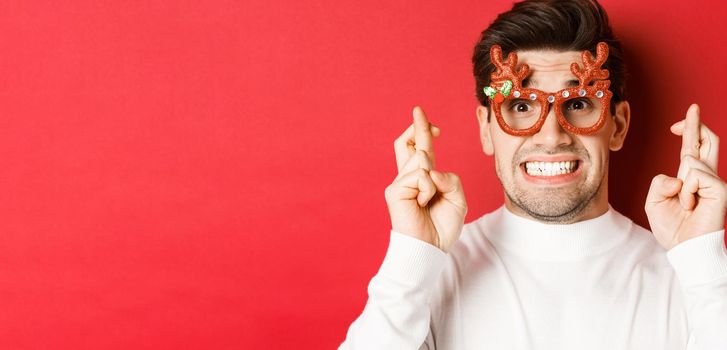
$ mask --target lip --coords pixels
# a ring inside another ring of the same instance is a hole
[[[581,175],[583,166],[583,160],[572,155],[535,155],[527,157],[520,163],[519,168],[524,179],[528,182],[540,185],[557,185],[564,184],[575,181]],[[545,162],[577,161],[577,167],[575,171],[570,173],[552,176],[535,176],[528,174],[525,168],[525,163],[534,161]]]

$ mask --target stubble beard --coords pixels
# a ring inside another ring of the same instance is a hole
[[[567,224],[578,221],[590,207],[596,204],[594,200],[600,192],[606,171],[602,171],[598,178],[586,178],[584,182],[576,184],[554,188],[542,188],[535,190],[527,190],[515,184],[514,180],[519,170],[520,161],[524,156],[519,157],[515,156],[509,168],[513,170],[509,178],[503,178],[500,167],[496,165],[496,173],[502,185],[505,194],[511,203],[536,220],[552,223]],[[577,152],[577,154],[585,154],[586,158],[581,159],[588,159],[587,152]],[[609,166],[606,159],[605,170]]]

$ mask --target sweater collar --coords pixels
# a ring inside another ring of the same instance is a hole
[[[579,260],[598,255],[611,249],[627,239],[627,233],[631,230],[632,221],[614,210],[610,205],[607,212],[595,218],[570,224],[550,224],[518,216],[510,212],[504,205],[486,217],[491,221],[485,225],[491,229],[484,229],[489,240],[499,249],[504,249],[528,259],[547,261],[566,261]]]

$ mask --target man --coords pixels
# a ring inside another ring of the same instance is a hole
[[[483,32],[472,56],[480,106],[476,110],[484,154],[495,156],[496,172],[504,190],[505,206],[465,225],[467,206],[458,176],[436,170],[433,140],[441,131],[430,124],[421,108],[414,107],[412,125],[394,142],[399,175],[384,191],[392,223],[391,241],[383,264],[368,286],[369,299],[363,312],[351,326],[342,349],[727,349],[727,253],[724,246],[724,221],[727,205],[727,188],[717,175],[718,137],[699,121],[699,106],[690,105],[685,119],[673,125],[670,131],[682,137],[681,164],[676,178],[660,174],[653,179],[645,205],[653,235],[616,211],[608,203],[608,152],[621,149],[630,123],[629,103],[625,99],[620,45],[611,32],[605,12],[598,3],[583,1],[525,1],[502,14]]]

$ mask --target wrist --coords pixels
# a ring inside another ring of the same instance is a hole
[[[681,283],[686,286],[693,286],[709,282],[722,277],[727,277],[727,250],[724,242],[724,230],[723,229],[695,237],[678,244],[667,251],[667,258],[674,269]]]

